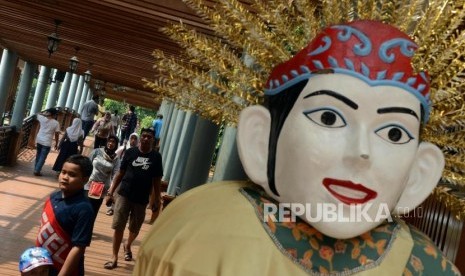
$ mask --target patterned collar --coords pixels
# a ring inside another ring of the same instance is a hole
[[[253,187],[246,187],[239,190],[250,202],[253,206],[259,219],[267,232],[278,248],[282,253],[307,272],[312,275],[350,275],[357,272],[367,270],[379,265],[390,250],[397,233],[401,227],[397,222],[385,223],[370,231],[354,238],[342,240],[325,236],[317,230],[299,218],[294,222],[283,222],[263,221],[263,207],[264,203],[277,203],[276,201],[268,197],[263,191]]]

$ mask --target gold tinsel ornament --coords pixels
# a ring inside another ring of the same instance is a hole
[[[432,107],[430,121],[423,127],[421,139],[435,143],[442,148],[447,160],[442,181],[455,185],[459,189],[465,188],[465,133],[464,129],[465,119],[464,89],[465,85],[465,17],[464,0],[368,0],[364,1],[348,0],[321,0],[317,1],[303,0],[259,0],[243,2],[235,0],[206,1],[202,0],[183,0],[187,5],[199,13],[216,33],[217,37],[208,37],[193,30],[180,23],[163,29],[164,33],[184,48],[186,60],[180,62],[166,57],[159,51],[154,51],[155,67],[160,76],[156,81],[146,81],[147,85],[162,96],[174,102],[181,109],[190,110],[217,123],[225,122],[231,124],[236,123],[240,111],[245,107],[262,101],[264,84],[273,67],[291,57],[306,45],[318,31],[328,25],[360,19],[378,20],[396,26],[409,35],[420,46],[413,60],[414,68],[428,71],[431,78],[430,84]],[[459,218],[465,218],[464,201],[438,188],[435,193]]]

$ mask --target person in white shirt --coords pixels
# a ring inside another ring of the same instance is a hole
[[[113,113],[112,115],[111,113],[111,121],[113,125],[114,130],[114,134],[117,135],[118,128],[120,124],[120,118],[118,114],[118,110],[114,110]]]
[[[55,136],[55,150],[57,149],[59,138],[60,127],[58,122],[54,119],[58,111],[54,108],[51,108],[37,115],[37,119],[40,124],[40,128],[38,133],[36,137],[36,149],[37,149],[35,162],[34,169],[34,176],[42,176],[41,171],[52,145],[53,139]]]

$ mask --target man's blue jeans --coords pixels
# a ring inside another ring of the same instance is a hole
[[[35,161],[34,172],[39,173],[40,173],[43,166],[48,155],[50,151],[51,147],[44,146],[40,144],[36,144],[37,148],[36,158]]]

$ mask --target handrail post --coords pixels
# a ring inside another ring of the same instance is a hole
[[[19,153],[22,139],[22,131],[17,131],[16,127],[13,127],[13,130],[11,136],[9,152],[8,157],[7,165],[12,166],[16,165],[17,161],[17,157]]]

